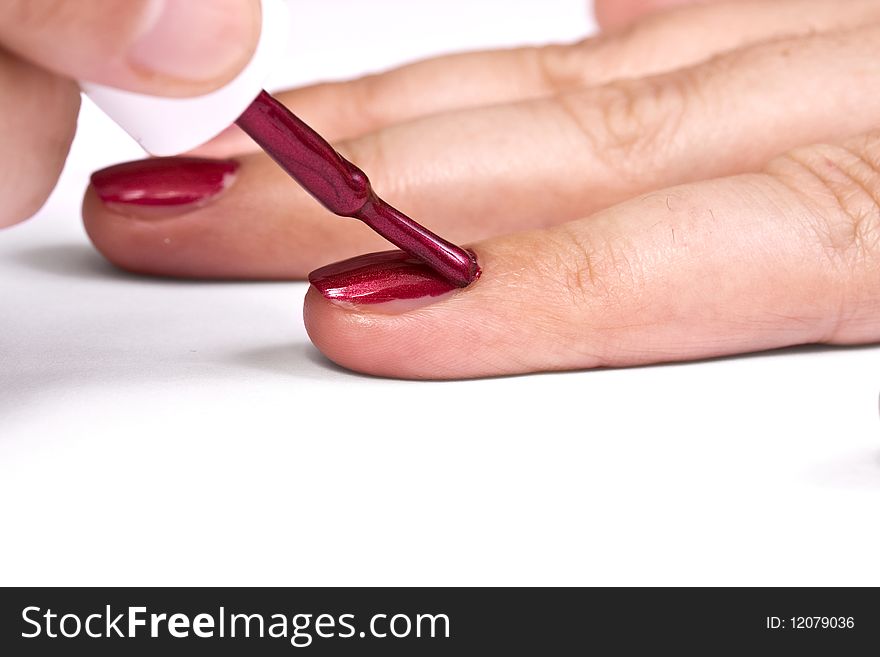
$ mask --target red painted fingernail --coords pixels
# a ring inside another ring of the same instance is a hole
[[[317,269],[309,275],[309,281],[324,297],[332,301],[360,304],[384,304],[392,302],[406,302],[395,304],[394,310],[402,311],[432,303],[437,297],[461,289],[425,264],[402,251],[393,250],[359,256]]]
[[[188,157],[147,159],[115,165],[96,172],[91,177],[91,183],[101,201],[112,208],[128,213],[134,211],[138,216],[158,213],[163,215],[187,212],[210,201],[226,190],[234,181],[239,163],[233,160],[218,160]]]

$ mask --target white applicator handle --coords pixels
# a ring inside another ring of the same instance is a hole
[[[194,148],[208,141],[232,124],[259,94],[272,67],[284,49],[288,25],[287,7],[282,0],[262,0],[262,24],[260,38],[252,58],[240,74],[225,86],[205,95],[183,98],[156,97],[85,82],[80,85],[85,94],[139,143],[148,153],[159,156],[174,155]]]

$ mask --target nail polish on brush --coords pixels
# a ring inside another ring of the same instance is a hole
[[[291,176],[329,210],[338,215],[358,218],[395,245],[422,261],[457,286],[464,287],[474,280],[479,269],[473,254],[441,238],[376,196],[366,175],[338,153],[319,135],[279,102],[263,90],[235,123],[250,136]]]
[[[379,198],[374,192],[366,175],[334,150],[322,137],[261,88],[271,65],[280,54],[288,21],[284,5],[278,0],[262,0],[262,33],[252,60],[232,82],[213,93],[193,98],[158,98],[90,84],[82,84],[87,95],[153,155],[173,155],[192,149],[210,139],[235,122],[259,144],[278,164],[326,208],[336,214],[359,219],[394,244],[429,267],[455,286],[464,287],[476,279],[480,270],[473,254],[443,239]]]

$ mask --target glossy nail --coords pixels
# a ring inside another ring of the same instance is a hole
[[[184,81],[201,82],[230,79],[242,68],[254,51],[260,30],[260,5],[256,0],[152,0],[148,5],[140,31],[128,51],[128,60],[134,69],[148,75],[159,75]]]
[[[402,311],[432,303],[442,296],[461,288],[418,259],[402,251],[395,250],[362,255],[317,269],[309,275],[309,281],[324,297],[332,301],[359,304],[388,304],[395,302],[396,309]]]
[[[101,201],[112,208],[127,212],[136,211],[140,214],[154,214],[156,210],[161,210],[161,214],[177,214],[190,211],[209,202],[227,189],[234,182],[239,163],[233,160],[219,160],[177,157],[146,159],[115,165],[94,173],[91,178],[91,184]]]

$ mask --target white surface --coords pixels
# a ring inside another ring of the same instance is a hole
[[[0,235],[0,584],[723,584],[880,584],[878,504],[880,500],[880,348],[841,350],[809,349],[683,365],[445,383],[398,382],[353,375],[327,364],[308,342],[299,317],[305,284],[188,283],[137,278],[116,272],[91,250],[79,223],[79,201],[90,170],[140,154],[118,129],[86,106],[69,167],[47,207],[33,220]],[[317,29],[295,24],[297,50],[278,83],[357,73],[441,50],[575,37],[586,21],[581,0],[418,3],[297,0],[302,10],[321,17]],[[400,32],[395,47],[359,49],[376,29]],[[333,31],[347,49],[321,47],[319,36]],[[332,14],[353,12],[343,29],[333,27]],[[398,11],[391,27],[379,25]]]
[[[250,61],[236,77],[223,87],[210,93],[194,97],[180,98],[150,96],[91,83],[81,83],[81,87],[91,100],[124,129],[149,153],[159,156],[175,155],[191,150],[215,137],[239,117],[261,91],[289,41],[287,36],[290,20],[287,14],[287,4],[281,0],[262,0],[262,22],[259,42]]]

